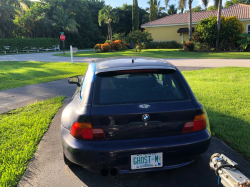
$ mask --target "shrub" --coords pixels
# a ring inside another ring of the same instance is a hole
[[[139,30],[135,30],[137,31],[133,31],[129,33],[126,40],[130,43],[132,43],[136,46],[138,46],[139,50],[136,49],[138,48],[135,48],[136,53],[138,50],[140,52],[142,48],[142,44],[143,44],[147,45],[153,41],[152,35],[147,31],[143,31],[143,32]]]
[[[103,44],[97,44],[94,46],[94,50],[97,52],[101,52],[101,45]]]
[[[111,49],[112,50],[118,51],[123,49],[122,48],[123,42],[120,40],[115,40],[117,41],[113,41],[110,43]]]
[[[209,48],[208,44],[199,42],[196,42],[195,45],[195,50],[202,52],[209,52],[210,50],[210,46]]]
[[[125,43],[126,49],[129,49],[130,48],[130,44],[129,43]]]
[[[113,34],[113,40],[119,40],[126,41],[126,37],[125,33],[118,33],[120,34],[117,33],[115,34]]]
[[[42,49],[52,48],[54,44],[55,45],[59,45],[60,44],[60,40],[56,38],[37,38],[33,39],[29,38],[12,38],[10,39],[0,39],[0,50],[2,51],[15,52],[27,50],[30,50],[31,48]],[[10,46],[10,49],[8,50],[5,49],[4,46]]]
[[[105,44],[101,44],[101,49],[103,52],[107,52],[111,50],[111,45],[107,43],[103,43]]]
[[[112,40],[106,40],[105,43],[109,43],[110,45],[111,41]]]
[[[194,51],[195,46],[194,42],[191,41],[191,42],[188,41],[183,44],[184,51]]]
[[[226,17],[222,16],[221,20],[220,41],[220,49],[223,50],[230,50],[233,48],[237,47],[237,42],[239,38],[238,34],[243,32],[244,29],[242,24],[239,19],[235,16],[230,17]],[[208,44],[210,48],[212,48],[216,47],[217,31],[217,18],[216,16],[212,17],[211,15],[211,17],[201,20],[198,24],[196,30],[197,33],[194,37],[195,40],[202,43],[206,43]]]
[[[153,42],[149,43],[146,45],[146,49],[177,49],[182,48],[182,45],[180,44],[176,41],[168,41],[164,42]]]
[[[236,43],[241,44],[242,49],[248,52],[250,52],[250,34],[244,33],[237,35],[242,38]]]

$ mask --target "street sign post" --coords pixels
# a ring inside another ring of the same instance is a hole
[[[59,32],[61,33],[60,38],[61,41],[63,42],[63,54],[65,54],[65,50],[64,49],[65,49],[65,45],[64,42],[66,38],[64,34],[64,32]]]

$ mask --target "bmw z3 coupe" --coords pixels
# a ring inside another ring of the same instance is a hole
[[[175,168],[187,165],[196,159],[196,157],[203,153],[208,149],[211,137],[209,121],[207,114],[204,108],[197,100],[185,79],[179,70],[173,65],[164,60],[147,58],[126,58],[115,58],[100,60],[89,64],[85,77],[80,82],[78,77],[72,77],[68,80],[70,84],[75,84],[78,86],[72,100],[66,107],[63,112],[61,120],[61,131],[63,148],[64,160],[67,165],[74,164],[80,165],[84,168],[93,172],[99,173],[105,176],[109,174],[113,176],[124,173],[143,172],[162,170]]]

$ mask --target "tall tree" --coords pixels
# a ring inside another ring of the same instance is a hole
[[[205,9],[206,11],[208,7],[209,0],[202,0],[202,4],[204,5]]]
[[[154,0],[150,0],[150,12],[149,19],[150,21],[154,21],[156,18],[156,14],[155,10],[156,8],[155,7]]]
[[[168,14],[163,11],[166,10],[166,7],[162,7],[161,4],[161,0],[157,1],[159,2],[155,1],[157,2],[156,9],[156,15],[157,19],[167,16],[167,15]],[[166,1],[165,2],[166,4]]]
[[[177,14],[177,9],[173,3],[171,6],[170,4],[168,11],[168,15]]]
[[[192,4],[193,0],[178,0],[180,1],[180,5],[183,7],[185,7],[187,1],[188,4],[189,10],[189,41],[191,41],[192,33]]]
[[[108,29],[108,34],[107,39],[112,41],[112,30],[111,23],[114,22],[118,22],[119,18],[112,10],[112,7],[110,6],[105,6],[99,11],[98,20],[100,26],[101,26],[103,21],[106,25],[107,23]]]
[[[178,3],[178,10],[180,10],[180,13],[183,14],[184,13],[185,5],[186,4],[182,5],[180,0]]]
[[[140,14],[139,9],[138,2],[137,0],[133,0],[133,4],[132,15],[132,30],[139,30],[139,12]]]
[[[219,48],[220,34],[221,20],[222,5],[222,0],[219,0],[218,4],[218,8],[217,23],[217,33],[216,48],[218,49]]]
[[[74,19],[70,18],[66,11],[61,7],[58,7],[57,10],[53,11],[53,17],[52,15],[53,21],[54,21],[53,26],[60,28],[62,31],[67,32],[76,33],[78,32],[77,25],[76,21]]]

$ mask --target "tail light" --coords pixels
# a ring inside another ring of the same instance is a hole
[[[77,139],[92,140],[104,140],[105,138],[105,134],[103,129],[99,128],[92,128],[92,127],[91,123],[85,123],[75,122],[72,126],[71,131],[71,135]]]
[[[206,119],[205,114],[201,114],[203,115],[197,115],[195,116],[193,121],[185,123],[185,125],[184,125],[182,133],[184,134],[189,133],[200,131],[205,129],[206,127]]]

